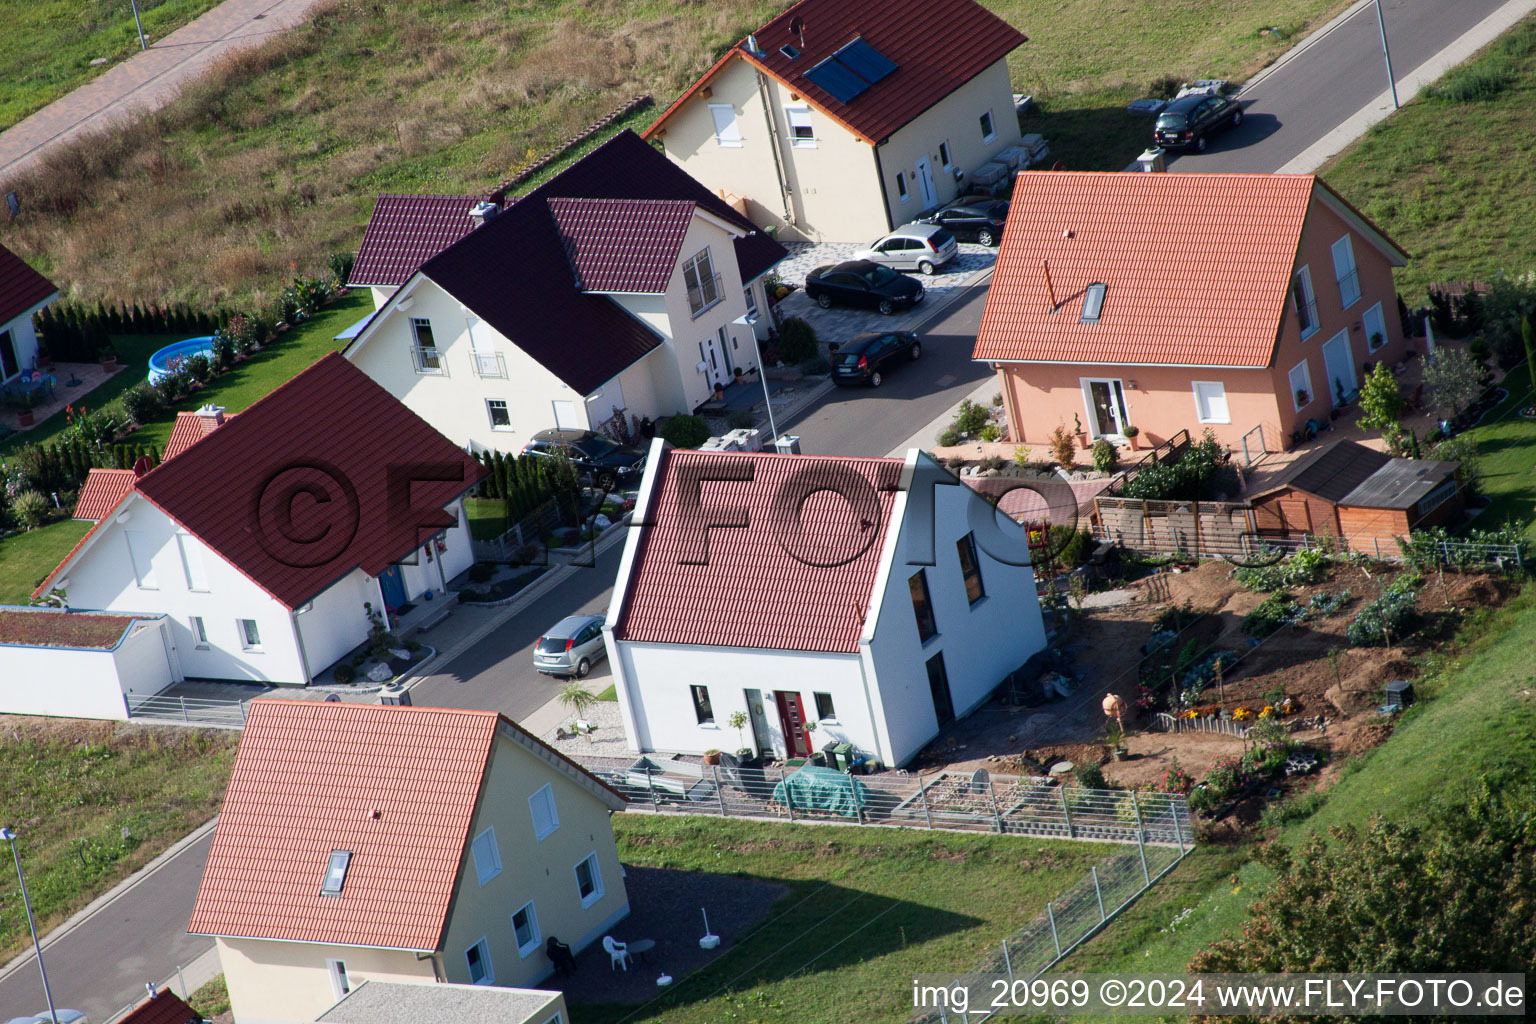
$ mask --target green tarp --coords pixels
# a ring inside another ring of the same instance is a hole
[[[859,809],[869,807],[868,787],[852,777],[832,769],[806,765],[774,786],[773,800],[782,805],[798,810],[813,810],[831,812],[850,818],[857,818]]]

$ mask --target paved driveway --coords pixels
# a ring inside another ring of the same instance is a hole
[[[996,249],[972,243],[959,243],[959,254],[940,272],[930,277],[917,276],[925,288],[925,300],[912,310],[885,316],[873,310],[838,307],[823,309],[802,290],[808,272],[818,266],[848,260],[865,243],[821,243],[785,242],[791,255],[777,266],[777,270],[782,280],[802,287],[779,303],[782,315],[800,317],[809,322],[822,342],[842,342],[860,333],[890,330],[912,330],[929,315],[929,311],[982,271],[990,269],[995,261]]]

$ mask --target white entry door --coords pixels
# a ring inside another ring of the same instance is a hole
[[[554,400],[553,407],[556,427],[562,429],[585,429],[585,424],[579,423],[574,401]]]
[[[700,343],[700,355],[706,366],[706,375],[711,384],[726,384],[731,376],[727,355],[718,336],[710,336]]]
[[[1344,399],[1352,398],[1357,388],[1356,372],[1347,330],[1340,332],[1324,344],[1322,348],[1330,400],[1335,407],[1342,405],[1341,392]]]
[[[1082,379],[1082,385],[1089,419],[1087,430],[1091,438],[1123,436],[1123,427],[1130,421],[1126,409],[1122,381],[1118,379]]]
[[[934,207],[939,204],[929,161],[926,156],[917,160],[915,165],[923,204],[924,208]]]

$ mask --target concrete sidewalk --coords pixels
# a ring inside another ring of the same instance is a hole
[[[117,119],[164,106],[174,98],[182,86],[237,49],[258,44],[304,21],[327,0],[227,0],[214,9],[0,134],[0,183],[35,165],[47,147],[106,127]]]

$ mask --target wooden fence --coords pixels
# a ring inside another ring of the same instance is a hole
[[[1184,732],[1200,732],[1217,733],[1242,738],[1247,737],[1248,729],[1234,720],[1209,717],[1193,718],[1181,718],[1167,712],[1158,712],[1153,717],[1153,724],[1160,731],[1177,733]]]
[[[1270,542],[1256,533],[1252,512],[1245,503],[1172,501],[1133,499],[1101,495],[1095,499],[1095,519],[1098,535],[1129,549],[1150,554],[1184,553],[1197,558],[1220,557],[1250,557],[1262,554]]]

